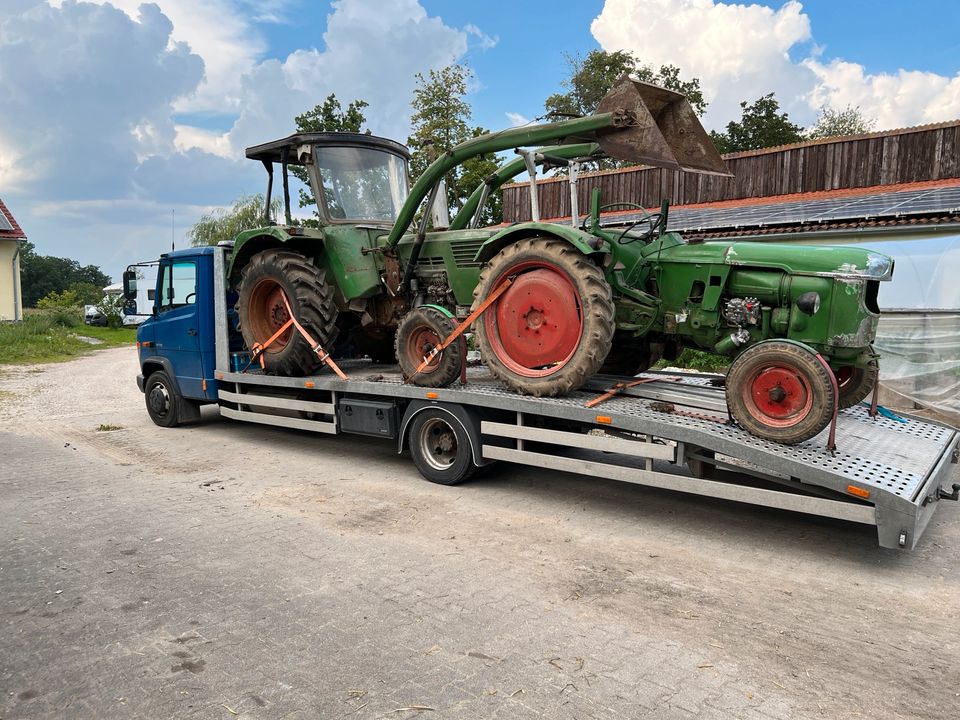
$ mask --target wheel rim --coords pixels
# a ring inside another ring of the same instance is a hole
[[[793,426],[803,421],[810,413],[813,407],[813,395],[811,384],[802,371],[789,365],[768,365],[760,368],[747,380],[742,391],[742,397],[747,410],[754,418],[768,426],[784,428]]]
[[[427,326],[419,326],[409,332],[403,344],[403,348],[408,360],[413,367],[418,367],[425,357],[437,346],[441,344],[441,338],[433,329]],[[435,371],[440,365],[442,353],[436,356],[426,367],[423,372],[427,373]]]
[[[148,401],[150,408],[157,417],[164,417],[169,410],[170,404],[170,398],[168,390],[163,383],[156,382],[151,388],[148,397]]]
[[[275,280],[265,278],[256,283],[251,292],[248,307],[248,317],[247,322],[257,342],[264,343],[277,332],[290,318],[284,299],[285,294],[281,285]],[[292,327],[283,332],[266,350],[267,353],[278,353],[287,345],[291,337]]]
[[[445,420],[434,418],[427,421],[421,429],[419,442],[422,457],[431,468],[442,471],[447,470],[453,465],[456,460],[458,451],[458,444],[455,431]]]
[[[845,366],[835,370],[835,376],[837,381],[838,387],[841,391],[846,387],[852,384],[853,381],[856,374],[854,368],[850,366]]]
[[[525,377],[544,377],[556,373],[566,365],[579,347],[583,332],[583,312],[577,289],[566,273],[550,263],[539,261],[530,261],[512,266],[501,273],[492,287],[496,288],[507,277],[516,276],[514,282],[484,315],[484,329],[492,351],[503,365],[512,372]]]

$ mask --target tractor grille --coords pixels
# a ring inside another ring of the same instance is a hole
[[[454,260],[459,267],[478,267],[482,264],[474,259],[482,244],[487,238],[474,238],[451,241],[451,249]]]

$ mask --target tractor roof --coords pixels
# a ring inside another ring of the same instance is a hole
[[[295,149],[303,145],[323,145],[333,147],[355,147],[377,149],[397,154],[409,160],[410,154],[406,146],[389,139],[367,134],[340,132],[323,132],[319,133],[296,133],[285,138],[246,148],[246,158],[268,163],[282,163],[282,151],[286,149],[294,151],[289,153],[288,165],[300,165]]]

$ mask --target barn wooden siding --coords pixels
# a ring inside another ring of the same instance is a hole
[[[959,120],[935,125],[869,134],[828,141],[813,141],[776,149],[737,153],[724,156],[732,178],[647,168],[608,171],[582,176],[577,189],[580,214],[589,212],[589,199],[593,188],[600,186],[602,203],[629,202],[653,208],[666,198],[672,206],[747,198],[903,183],[960,177],[960,124]],[[559,180],[543,180],[538,183],[538,195],[542,219],[570,215],[569,186],[564,178]],[[529,184],[515,184],[503,187],[504,222],[530,221]]]

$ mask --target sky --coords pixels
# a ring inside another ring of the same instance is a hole
[[[187,244],[184,234],[200,215],[265,188],[262,166],[244,159],[244,148],[292,133],[294,117],[334,93],[344,103],[366,99],[368,125],[374,133],[405,141],[416,74],[455,63],[468,64],[474,75],[468,96],[475,124],[494,130],[542,116],[544,98],[560,90],[569,58],[595,49],[632,51],[646,64],[680,66],[682,77],[698,77],[709,106],[702,120],[708,129],[720,129],[740,115],[740,103],[773,92],[793,121],[805,127],[815,123],[819,108],[858,106],[879,130],[960,118],[960,4],[953,0],[785,0],[751,3],[716,0],[489,0],[483,3],[435,0],[163,0],[143,4],[138,0],[0,0],[0,82],[5,102],[0,117],[0,193],[39,252],[99,265],[116,280],[126,265]]]

